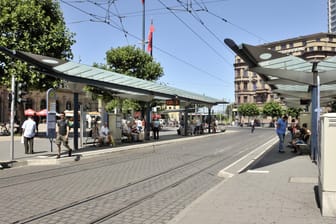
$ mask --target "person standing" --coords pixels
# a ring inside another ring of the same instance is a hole
[[[153,128],[153,136],[155,140],[158,140],[159,139],[159,135],[160,123],[158,119],[156,117],[153,121],[152,130]]]
[[[68,137],[70,130],[69,123],[65,118],[65,114],[63,111],[60,115],[60,119],[57,123],[58,130],[56,140],[56,144],[58,148],[58,155],[55,157],[58,159],[60,158],[61,152],[61,144],[63,141],[63,145],[68,149],[68,153],[69,157],[71,157],[72,151],[68,144]]]
[[[276,124],[276,132],[279,138],[279,145],[278,150],[279,148],[279,153],[284,153],[284,140],[287,127],[287,122],[288,118],[286,115],[281,118],[279,118]]]
[[[254,133],[255,129],[255,124],[256,126],[255,121],[253,118],[251,121],[251,133]]]
[[[35,122],[32,118],[32,116],[28,116],[28,119],[23,123],[22,128],[24,140],[24,146],[26,155],[27,154],[33,154],[34,152],[33,148],[34,144],[34,140],[36,127],[36,123]]]

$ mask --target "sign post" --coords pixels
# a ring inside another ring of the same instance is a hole
[[[46,98],[47,104],[47,130],[46,134],[49,139],[51,146],[51,152],[53,151],[52,142],[55,137],[56,139],[56,93],[54,89],[52,88],[51,88],[47,90],[47,100]]]

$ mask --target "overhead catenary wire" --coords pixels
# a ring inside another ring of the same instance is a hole
[[[214,53],[225,61],[227,60],[212,46],[200,35],[193,29],[184,21],[178,16],[176,14],[173,10],[160,0],[157,1],[159,2],[168,10],[183,24],[197,37],[207,46],[211,49]]]
[[[130,36],[139,41],[142,41],[142,38],[139,37],[116,25],[114,25],[106,21],[106,18],[101,17],[88,12],[64,0],[60,0],[60,1],[69,6],[87,15],[96,19],[96,21],[92,20],[89,21],[94,22],[101,22],[106,24],[111,27],[120,31],[129,36]],[[185,64],[200,72],[217,79],[227,83],[225,80],[202,69],[185,60],[180,58],[169,52],[160,48],[155,45],[152,46],[152,47],[169,56],[180,62]],[[105,8],[100,5],[100,7],[104,8],[106,10]],[[91,1],[89,0],[85,1],[87,2]]]
[[[212,30],[210,30],[208,26],[206,26],[205,22],[197,15],[195,10],[193,8],[191,4],[190,7],[185,7],[180,0],[177,0],[186,11],[197,21],[215,38],[220,44],[221,45],[225,48],[227,48],[228,51],[232,53],[232,51],[224,44],[223,40],[216,35]],[[231,65],[231,63],[227,61],[228,60],[224,58],[225,62],[230,65]],[[202,10],[206,10],[204,9],[202,8]]]

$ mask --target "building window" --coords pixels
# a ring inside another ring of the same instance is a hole
[[[247,103],[248,101],[248,97],[246,96],[244,96],[244,103]]]
[[[248,89],[248,83],[246,82],[244,82],[244,86],[243,89],[246,90]]]
[[[44,99],[43,98],[40,102],[40,110],[46,109],[46,100]]]
[[[309,47],[309,51],[314,51],[314,47]]]
[[[66,110],[71,110],[72,106],[70,101],[67,101],[66,104]]]
[[[27,98],[25,105],[25,109],[33,109],[33,100],[31,98]]]
[[[236,77],[240,77],[240,70],[238,68],[236,71],[235,69]]]
[[[60,106],[59,102],[60,101],[56,100],[56,111],[59,112],[60,110],[59,106]]]
[[[245,78],[248,77],[248,71],[249,70],[245,69],[244,68],[243,75]]]
[[[318,46],[318,51],[322,51],[322,46]]]
[[[257,82],[253,82],[253,90],[256,91],[257,89]]]

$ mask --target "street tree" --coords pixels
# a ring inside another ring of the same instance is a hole
[[[301,113],[303,109],[302,108],[298,108],[290,107],[291,108],[287,108],[286,113],[287,115],[293,117],[291,118],[299,117],[300,113],[300,111]]]
[[[95,63],[94,66],[107,70],[126,75],[146,80],[153,81],[158,80],[163,74],[163,69],[159,63],[154,61],[152,57],[141,49],[134,46],[124,46],[110,49],[106,53],[106,64],[99,64]],[[135,110],[140,108],[144,108],[144,105],[140,102],[129,100],[117,99],[112,97],[107,94],[102,94],[102,90],[98,88],[93,87],[89,87],[90,91],[96,94],[101,94],[104,96],[103,101],[108,102],[108,106],[106,109],[110,110],[117,106],[123,109],[130,107]]]
[[[273,102],[269,102],[264,105],[262,113],[267,116],[271,116],[272,118],[276,117],[280,117],[282,115],[283,111],[281,105],[279,103],[272,101]]]
[[[58,2],[53,0],[0,0],[0,46],[15,50],[18,50],[53,57],[60,59],[71,59],[73,56],[71,51],[71,47],[75,42],[73,38],[74,34],[69,31],[66,27],[62,13]],[[34,71],[24,62],[18,60],[14,60],[0,53],[1,81],[2,85],[9,87],[12,74],[14,74],[18,82],[26,82],[29,90],[38,90],[42,91],[52,87],[59,86],[60,80],[54,78]]]
[[[260,110],[259,109],[255,103],[243,103],[245,104],[241,104],[238,108],[238,113],[243,116],[247,116],[249,117],[253,116],[256,116],[260,114]]]

